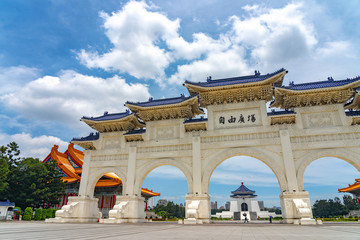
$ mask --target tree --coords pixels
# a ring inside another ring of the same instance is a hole
[[[315,217],[323,217],[327,218],[328,217],[332,217],[346,214],[349,212],[346,208],[341,202],[341,200],[337,197],[333,198],[335,199],[323,200],[318,200],[314,203],[313,208],[313,213]]]
[[[15,202],[17,206],[24,208],[28,206],[39,207],[45,207],[45,203],[50,205],[58,203],[58,199],[64,191],[66,185],[61,181],[62,174],[54,162],[46,163],[41,163],[38,159],[30,158],[26,158],[18,163],[17,167],[13,169],[8,180],[9,180],[9,185],[7,193],[8,198]]]
[[[357,200],[352,198],[350,195],[344,195],[343,197],[343,201],[345,206],[349,211],[352,210],[358,210],[359,208],[359,206]]]
[[[9,169],[8,164],[5,158],[0,158],[0,195],[4,195],[1,193],[4,192],[7,187],[8,183],[7,180],[8,172],[9,174]],[[3,151],[3,145],[0,149],[0,151]]]
[[[168,217],[183,218],[185,217],[185,208],[177,204],[173,204],[175,203],[171,201],[170,200],[166,206],[157,204],[153,209],[153,211],[155,211],[157,215],[161,216],[161,214],[165,214],[162,212],[166,212],[167,214],[166,216]]]

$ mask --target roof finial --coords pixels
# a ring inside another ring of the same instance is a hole
[[[149,97],[149,102],[153,101],[153,97]]]
[[[289,84],[290,86],[294,86],[294,81],[290,81]]]
[[[207,78],[207,82],[210,82],[212,78],[213,77],[209,76]]]
[[[104,113],[104,117],[106,115],[108,115],[108,111],[105,111]]]
[[[242,183],[241,181],[241,185],[244,185],[243,181]]]
[[[332,82],[333,81],[335,80],[331,77],[328,77],[328,81]]]
[[[260,71],[255,70],[255,76],[260,76]]]
[[[184,94],[180,94],[181,99],[182,98],[185,98],[185,95]]]

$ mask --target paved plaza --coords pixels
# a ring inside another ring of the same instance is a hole
[[[29,239],[34,240],[48,239],[65,240],[74,239],[78,240],[83,239],[104,239],[108,240],[115,239],[205,239],[217,239],[221,240],[230,239],[243,239],[247,240],[258,239],[291,239],[289,240],[304,239],[308,240],[315,239],[344,239],[349,240],[356,239],[360,239],[360,224],[356,223],[345,223],[327,224],[312,226],[306,226],[279,224],[252,223],[248,224],[241,223],[237,223],[193,225],[180,225],[173,223],[155,223],[133,224],[119,224],[115,225],[111,224],[61,224],[38,222],[21,222],[0,222],[0,240],[14,240],[18,239],[25,240]]]

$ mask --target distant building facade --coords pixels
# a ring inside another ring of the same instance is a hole
[[[212,217],[223,218],[232,218],[235,220],[241,220],[245,219],[245,217],[249,220],[254,220],[258,218],[266,218],[270,216],[274,217],[281,216],[276,214],[273,212],[261,211],[260,205],[258,200],[256,200],[257,195],[255,195],[255,191],[248,189],[242,182],[240,187],[230,193],[233,193],[230,197],[231,200],[229,204],[230,204],[229,211],[224,211],[217,213]],[[262,200],[262,207],[264,204]]]

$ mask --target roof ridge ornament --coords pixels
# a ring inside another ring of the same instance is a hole
[[[328,77],[328,81],[331,82],[335,81],[334,80],[332,77]]]
[[[260,76],[261,75],[260,71],[256,70],[254,71],[255,75],[254,73],[255,76]]]
[[[210,76],[207,77],[207,82],[210,82],[212,79],[212,77]]]

